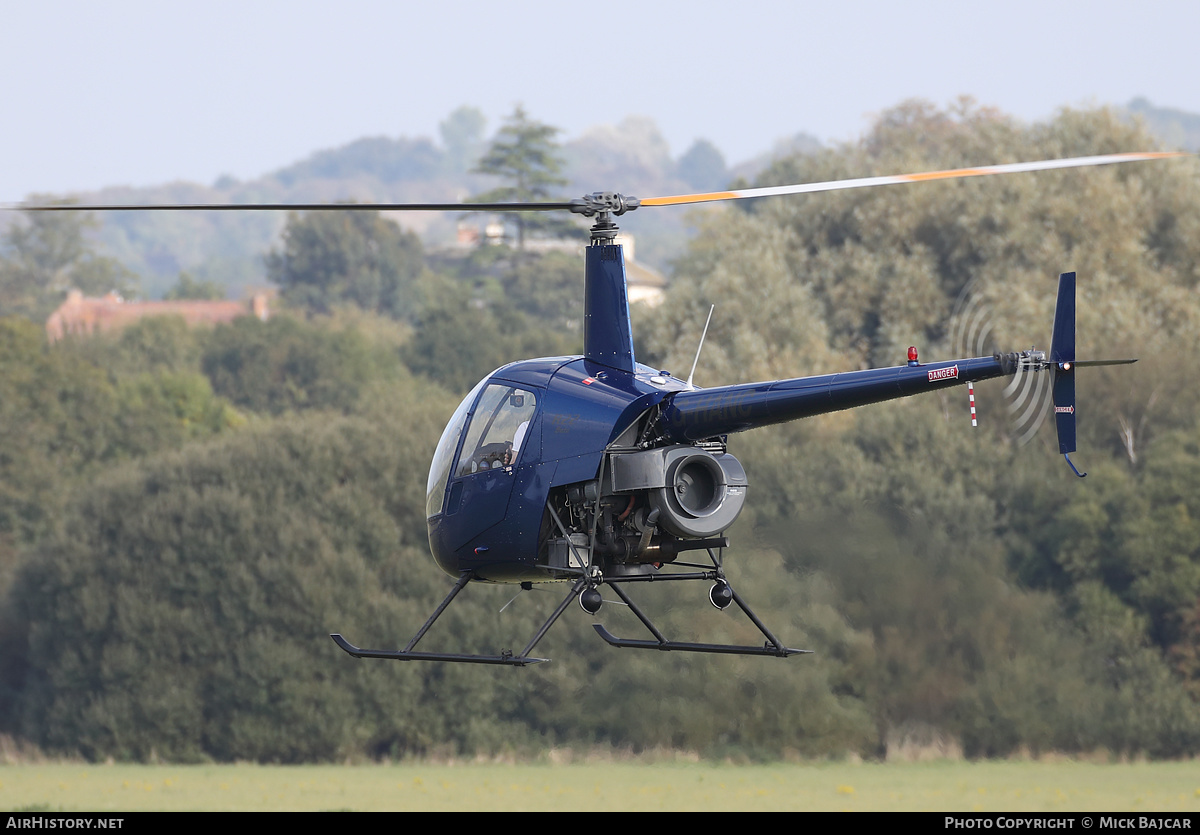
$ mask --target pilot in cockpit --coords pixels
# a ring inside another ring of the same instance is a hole
[[[525,420],[518,426],[513,439],[508,449],[505,454],[504,462],[505,466],[511,466],[517,460],[529,426],[529,420]]]

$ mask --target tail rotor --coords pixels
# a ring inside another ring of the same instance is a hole
[[[1048,353],[1031,348],[1016,355],[1016,366],[1012,379],[1003,390],[1009,416],[1013,424],[1013,438],[1020,445],[1025,445],[1034,438],[1049,414],[1053,413],[1060,453],[1077,476],[1084,477],[1068,456],[1077,450],[1075,369],[1082,367],[1129,364],[1137,361],[1133,359],[1077,361],[1076,353],[1076,273],[1069,272],[1060,274],[1050,349]],[[985,352],[992,331],[990,310],[974,291],[975,279],[962,291],[953,311],[952,342],[956,350],[977,356]]]
[[[1006,408],[1012,425],[1012,436],[1018,445],[1023,446],[1029,443],[1037,434],[1049,413],[1051,386],[1047,374],[1040,373],[1044,353],[1032,350],[1021,353],[1015,374],[1003,391],[1007,404]]]
[[[1020,447],[1028,444],[1036,435],[1050,411],[1051,385],[1046,374],[1039,373],[1038,352],[1032,350],[1021,354],[1014,376],[1002,391],[1009,424],[1009,435]],[[969,281],[959,294],[951,314],[950,342],[954,356],[982,356],[994,351],[993,332],[994,312],[983,294],[977,291],[978,277]]]
[[[974,291],[979,278],[974,278],[964,287],[957,298],[951,314],[951,343],[956,355],[969,356],[981,356],[988,350],[994,317],[990,308],[981,295]]]

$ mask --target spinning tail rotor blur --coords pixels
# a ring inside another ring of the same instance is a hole
[[[1014,374],[1001,391],[1004,403],[1003,412],[1009,438],[1019,446],[1024,446],[1034,439],[1050,412],[1051,400],[1051,385],[1048,375],[1036,373],[1035,363],[1027,357],[1021,357]],[[951,315],[950,346],[954,356],[981,356],[994,350],[994,323],[997,318],[992,307],[983,294],[978,276],[966,284],[957,298]]]

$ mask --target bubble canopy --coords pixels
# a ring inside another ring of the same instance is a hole
[[[443,509],[446,486],[462,432],[465,426],[472,407],[480,392],[490,379],[490,375],[478,383],[466,396],[459,405],[448,422],[436,446],[429,473],[427,484],[427,517],[432,517],[441,513]]]

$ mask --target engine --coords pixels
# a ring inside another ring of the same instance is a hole
[[[702,446],[676,445],[646,450],[608,453],[600,479],[562,487],[552,494],[544,528],[547,564],[557,568],[585,568],[590,544],[594,553],[592,560],[604,566],[634,566],[672,562],[680,552],[722,547],[729,543],[722,535],[734,522],[743,508],[748,484],[744,469],[737,459],[720,448],[709,449]]]

